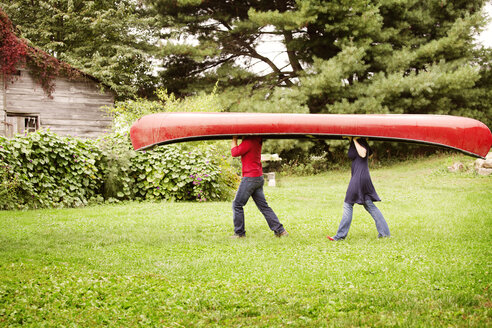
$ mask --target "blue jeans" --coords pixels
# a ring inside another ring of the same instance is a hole
[[[238,189],[232,206],[233,210],[233,218],[235,235],[246,235],[245,227],[244,212],[243,208],[246,204],[250,197],[252,197],[256,205],[265,218],[271,230],[278,234],[282,233],[285,229],[274,212],[269,206],[265,198],[263,190],[264,180],[263,176],[258,177],[243,177]]]
[[[378,233],[378,237],[389,237],[390,233],[389,228],[382,214],[378,208],[374,204],[371,200],[366,200],[363,205],[366,210],[370,213],[375,222]],[[344,202],[343,209],[343,213],[342,217],[337,233],[333,238],[336,240],[345,239],[348,233],[352,220],[353,212],[353,208],[354,204]]]

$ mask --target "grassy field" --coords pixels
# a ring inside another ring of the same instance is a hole
[[[391,238],[379,239],[372,218],[359,206],[355,207],[353,223],[347,240],[331,243],[324,236],[335,234],[341,215],[343,200],[349,177],[349,169],[308,177],[283,177],[276,188],[266,187],[267,199],[291,235],[287,238],[275,238],[252,201],[245,207],[247,238],[232,241],[231,204],[227,202],[205,203],[134,203],[73,209],[14,212],[0,212],[0,326],[21,326],[92,327],[96,326],[229,327],[317,327],[372,326],[421,327],[459,326],[474,327],[492,326],[492,178],[466,173],[448,173],[445,167],[458,160],[473,162],[470,158],[456,156],[425,159],[371,171],[374,184],[384,202],[377,203],[386,218],[392,234]]]

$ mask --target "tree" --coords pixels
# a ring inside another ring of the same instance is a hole
[[[177,40],[192,39],[192,43],[167,42],[162,46],[163,66],[162,80],[168,89],[178,94],[187,94],[211,87],[217,80],[222,90],[224,104],[228,110],[287,111],[303,111],[313,113],[430,113],[462,115],[480,119],[491,126],[491,95],[492,83],[490,69],[491,50],[474,46],[474,36],[485,25],[482,10],[485,0],[460,1],[433,0],[424,2],[416,0],[337,0],[333,1],[311,0],[146,0],[160,15],[169,37]],[[261,40],[269,36],[280,36],[290,63],[282,68],[256,50]],[[270,73],[262,75],[245,70],[240,61],[250,62],[255,60],[262,61],[271,67]]]
[[[70,79],[77,78],[84,74],[66,63],[60,61],[38,48],[29,46],[25,40],[18,37],[12,23],[4,11],[0,7],[0,72],[4,80],[8,82],[15,79],[14,76],[18,69],[22,67],[27,67],[33,77],[43,88],[50,98],[53,91],[56,77],[62,75]]]
[[[0,5],[9,16],[23,38],[27,39],[31,45],[38,47],[60,60],[64,61],[85,72],[96,77],[118,93],[120,97],[135,95],[136,92],[152,88],[154,84],[152,73],[152,57],[159,34],[159,26],[150,9],[132,0],[102,0],[94,1],[72,0],[0,0]]]

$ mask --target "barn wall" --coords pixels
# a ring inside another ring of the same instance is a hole
[[[5,93],[5,88],[3,76],[4,75],[0,74],[0,135],[5,136],[6,126],[5,107],[6,105],[5,100],[6,102]]]
[[[52,98],[48,97],[40,85],[34,81],[28,71],[21,69],[21,74],[14,83],[7,86],[6,92],[6,113],[11,114],[28,114],[39,115],[40,128],[48,128],[57,134],[84,137],[96,137],[109,130],[112,120],[101,106],[111,105],[115,102],[112,92],[102,92],[96,82],[86,79],[75,81],[70,81],[65,78],[56,78],[55,83],[55,89],[52,94]]]

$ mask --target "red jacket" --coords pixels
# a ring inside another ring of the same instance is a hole
[[[241,144],[231,149],[231,156],[236,157],[241,156],[242,168],[242,177],[258,177],[263,175],[261,160],[261,153],[262,141],[261,137],[245,137],[241,143]]]

